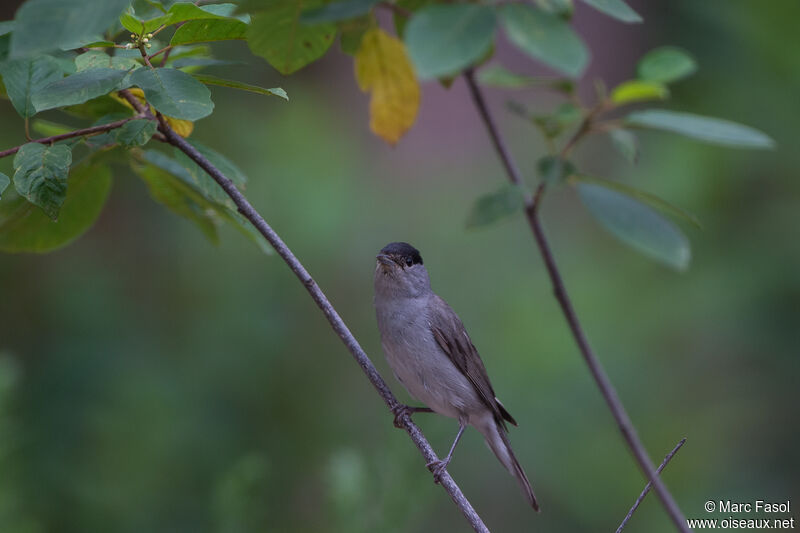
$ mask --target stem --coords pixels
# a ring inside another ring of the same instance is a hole
[[[652,486],[652,483],[648,482],[630,510],[629,511],[616,531],[616,533],[621,533],[623,529],[645,497],[649,492]],[[687,439],[684,437],[673,449],[670,453],[666,455],[664,459],[656,471],[659,475],[672,458],[685,443]]]
[[[662,481],[656,474],[654,467],[614,387],[592,349],[577,317],[543,230],[538,214],[538,209],[544,190],[543,183],[538,189],[534,199],[526,198],[525,210],[527,218],[544,261],[553,286],[554,293],[582,355],[608,406],[628,446],[643,472],[653,485],[666,511],[679,531],[688,533],[686,521],[675,501]],[[488,108],[484,97],[474,78],[474,73],[470,68],[464,74],[470,93],[509,178],[514,184],[522,185],[522,178],[499,131],[496,123]]]
[[[171,44],[159,50],[148,56],[148,59],[151,60],[161,54],[166,52],[168,53],[172,48]]]
[[[323,292],[302,264],[278,235],[267,223],[231,181],[190,144],[176,133],[164,120],[160,120],[159,129],[168,142],[182,151],[209,174],[220,186],[236,205],[239,211],[261,234],[271,245],[298,278],[327,319],[332,328],[352,355],[385,403],[392,411],[401,405],[397,400],[367,355]],[[450,475],[446,471],[441,475],[440,483],[477,533],[489,533],[489,530]],[[421,431],[406,411],[397,418],[428,463],[440,460]],[[144,105],[125,89],[120,92],[140,113],[149,113]]]
[[[109,131],[120,127],[131,120],[143,118],[143,115],[137,113],[137,115],[106,124],[91,127],[77,130],[70,132],[49,137],[32,140],[31,142],[44,144],[48,144],[72,138],[83,136],[89,136]],[[0,159],[14,154],[18,152],[22,145],[20,145],[0,152]]]

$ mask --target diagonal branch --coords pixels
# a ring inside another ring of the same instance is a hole
[[[182,151],[209,174],[235,203],[240,213],[263,235],[302,283],[314,301],[321,310],[335,332],[364,372],[371,383],[389,408],[394,411],[400,404],[367,355],[323,292],[305,268],[279,236],[267,223],[231,181],[190,144],[176,133],[163,119],[158,127],[168,142]],[[441,477],[441,484],[475,531],[479,533],[489,533],[489,530],[450,475],[445,471]],[[398,419],[427,462],[431,463],[439,459],[422,432],[407,413],[401,413]],[[124,90],[119,93],[141,113],[149,113],[145,106],[128,91]]]
[[[105,124],[100,125],[77,130],[70,132],[49,137],[31,140],[31,142],[47,144],[82,136],[90,136],[109,131],[120,127],[126,123],[133,120],[143,118],[143,115],[138,114],[137,115]],[[0,152],[0,159],[17,153],[22,145],[20,145]]]
[[[648,482],[639,496],[616,531],[616,533],[621,533],[623,529],[645,497],[649,492],[652,486],[652,482]],[[656,471],[659,475],[672,458],[684,444],[688,440],[684,437],[666,456]]]
[[[545,235],[538,213],[538,209],[545,187],[540,185],[534,198],[526,197],[525,208],[526,216],[544,261],[553,286],[553,290],[581,353],[609,408],[629,448],[643,472],[653,485],[666,511],[679,531],[688,533],[686,521],[677,504],[661,479],[655,472],[654,466],[645,449],[614,387],[600,362],[594,353],[583,330],[568,294]],[[518,185],[522,185],[522,178],[490,112],[485,99],[475,80],[474,73],[471,69],[463,73],[471,95],[510,181]]]

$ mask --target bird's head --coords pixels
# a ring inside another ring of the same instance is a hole
[[[390,292],[398,296],[417,296],[430,290],[430,280],[419,251],[408,243],[402,242],[394,242],[385,246],[376,256],[375,283],[376,292]]]

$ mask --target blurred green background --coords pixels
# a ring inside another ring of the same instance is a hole
[[[216,249],[191,224],[158,207],[128,169],[116,167],[113,194],[98,223],[79,241],[55,254],[0,256],[0,530],[4,533],[66,532],[269,532],[468,531],[467,524],[424,467],[424,463],[303,289],[280,259],[264,256],[234,230],[223,230],[223,243]],[[701,67],[697,75],[675,86],[670,108],[727,118],[763,129],[779,143],[774,152],[746,152],[705,146],[664,134],[646,134],[639,166],[629,168],[602,137],[592,138],[576,155],[582,169],[636,184],[698,214],[705,230],[687,228],[695,254],[690,271],[678,275],[629,250],[593,224],[570,189],[548,196],[543,215],[557,258],[584,325],[656,463],[685,435],[689,440],[664,475],[686,516],[703,518],[706,499],[793,501],[800,506],[798,351],[800,344],[799,152],[796,148],[800,60],[796,45],[800,4],[794,1],[630,2],[645,18],[645,25],[622,25],[578,3],[575,22],[594,54],[582,93],[591,95],[591,79],[600,77],[610,85],[632,76],[637,57],[654,46],[674,44],[692,51]],[[506,180],[460,79],[449,92],[434,82],[424,86],[419,122],[394,149],[368,132],[367,101],[352,77],[352,59],[336,51],[297,75],[284,79],[242,45],[219,46],[216,55],[248,62],[214,72],[288,90],[291,102],[215,89],[216,114],[198,123],[193,137],[227,155],[249,175],[248,197],[308,267],[401,399],[408,399],[383,360],[372,308],[374,253],[389,241],[406,240],[420,248],[436,289],[459,312],[484,359],[500,398],[520,423],[510,438],[543,506],[539,516],[526,507],[514,481],[470,429],[449,469],[493,531],[614,531],[644,483],[567,330],[528,228],[522,217],[476,232],[463,229],[473,199],[498,187]],[[502,109],[511,92],[491,91],[491,103],[522,167],[530,177],[544,148],[536,132]],[[656,498],[648,497],[626,531],[656,532],[673,530]],[[448,418],[419,414],[416,418],[439,453],[445,453],[458,426]],[[23,143],[22,122],[7,102],[0,109],[0,147]],[[496,54],[507,66],[545,72],[502,45]],[[553,101],[530,92],[512,95],[538,107]],[[3,20],[13,17],[14,1],[3,6]],[[0,171],[10,174],[9,158],[0,161]]]

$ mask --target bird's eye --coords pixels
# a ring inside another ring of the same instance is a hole
[[[413,265],[413,259],[411,257],[407,257],[406,260],[406,265],[409,267]]]

